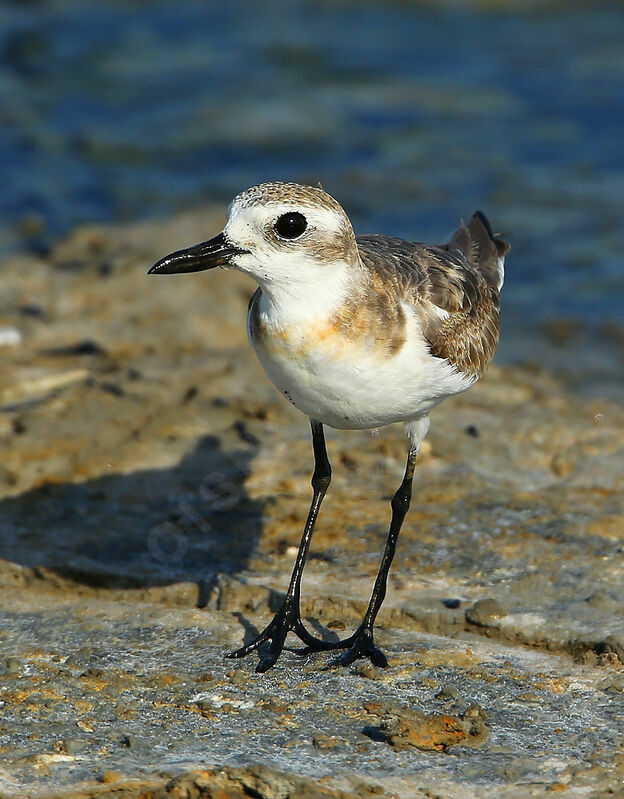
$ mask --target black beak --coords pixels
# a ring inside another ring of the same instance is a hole
[[[173,274],[197,272],[228,264],[233,256],[246,252],[233,246],[228,242],[223,233],[219,233],[216,237],[184,250],[177,251],[165,257],[152,266],[147,274]]]

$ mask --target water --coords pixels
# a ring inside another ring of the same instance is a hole
[[[0,245],[4,250],[43,246],[78,223],[157,216],[213,199],[224,203],[246,186],[271,178],[322,183],[347,208],[358,232],[378,232],[431,241],[443,240],[459,218],[481,207],[513,243],[505,292],[503,337],[499,357],[504,361],[533,361],[562,371],[582,390],[621,394],[624,371],[624,46],[624,7],[621,3],[511,4],[344,2],[148,1],[131,3],[58,0],[0,4]]]

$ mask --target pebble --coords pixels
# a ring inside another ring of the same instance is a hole
[[[107,770],[100,775],[99,779],[100,783],[109,784],[120,781],[119,780],[123,777],[119,772],[111,770]]]
[[[469,623],[485,627],[491,626],[500,618],[507,616],[507,612],[497,599],[487,598],[478,601],[465,611],[465,618]]]
[[[333,736],[329,736],[325,734],[317,734],[313,739],[313,745],[318,749],[322,751],[326,751],[335,748],[340,745],[341,741]]]
[[[457,689],[449,685],[444,685],[440,690],[435,696],[435,698],[441,701],[448,702],[453,702],[458,703],[462,702],[461,697]]]
[[[44,307],[40,304],[30,302],[32,303],[25,303],[19,307],[19,313],[24,316],[41,319],[44,319],[46,316],[46,312]]]
[[[81,356],[102,356],[106,354],[106,350],[96,341],[89,339],[85,339],[72,344],[54,347],[43,350],[41,354],[52,357]]]
[[[5,674],[18,675],[22,673],[24,669],[23,661],[19,658],[14,656],[9,656],[4,662],[4,666]]]
[[[370,661],[362,661],[355,666],[355,671],[358,676],[373,680],[380,680],[380,673],[378,668],[373,665]]]
[[[74,737],[72,738],[67,738],[60,742],[60,751],[69,755],[75,755],[85,750],[88,746],[88,742],[86,739],[78,737]]]
[[[22,341],[22,334],[16,327],[0,327],[0,347],[5,346],[3,347],[18,346]]]

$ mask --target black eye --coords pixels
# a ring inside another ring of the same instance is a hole
[[[274,229],[278,236],[285,239],[293,239],[297,238],[303,234],[307,227],[307,221],[304,215],[298,212],[289,212],[280,216],[276,221],[274,225]]]

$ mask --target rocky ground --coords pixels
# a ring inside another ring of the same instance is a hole
[[[306,420],[269,385],[245,340],[244,309],[254,285],[235,272],[146,278],[146,269],[161,255],[214,234],[223,221],[207,209],[159,223],[79,230],[45,257],[16,256],[1,265],[0,499],[0,797],[262,797],[438,797],[622,796],[624,775],[624,409],[614,403],[578,397],[540,371],[496,367],[472,390],[436,409],[415,479],[415,498],[403,532],[376,638],[391,662],[384,672],[363,661],[347,669],[331,668],[331,656],[288,652],[267,675],[255,675],[256,656],[234,662],[222,656],[264,625],[284,590],[307,509],[312,458]],[[304,582],[303,609],[311,629],[330,637],[355,627],[365,606],[385,537],[390,498],[402,475],[407,440],[400,426],[375,432],[328,432],[334,477],[317,529]]]

